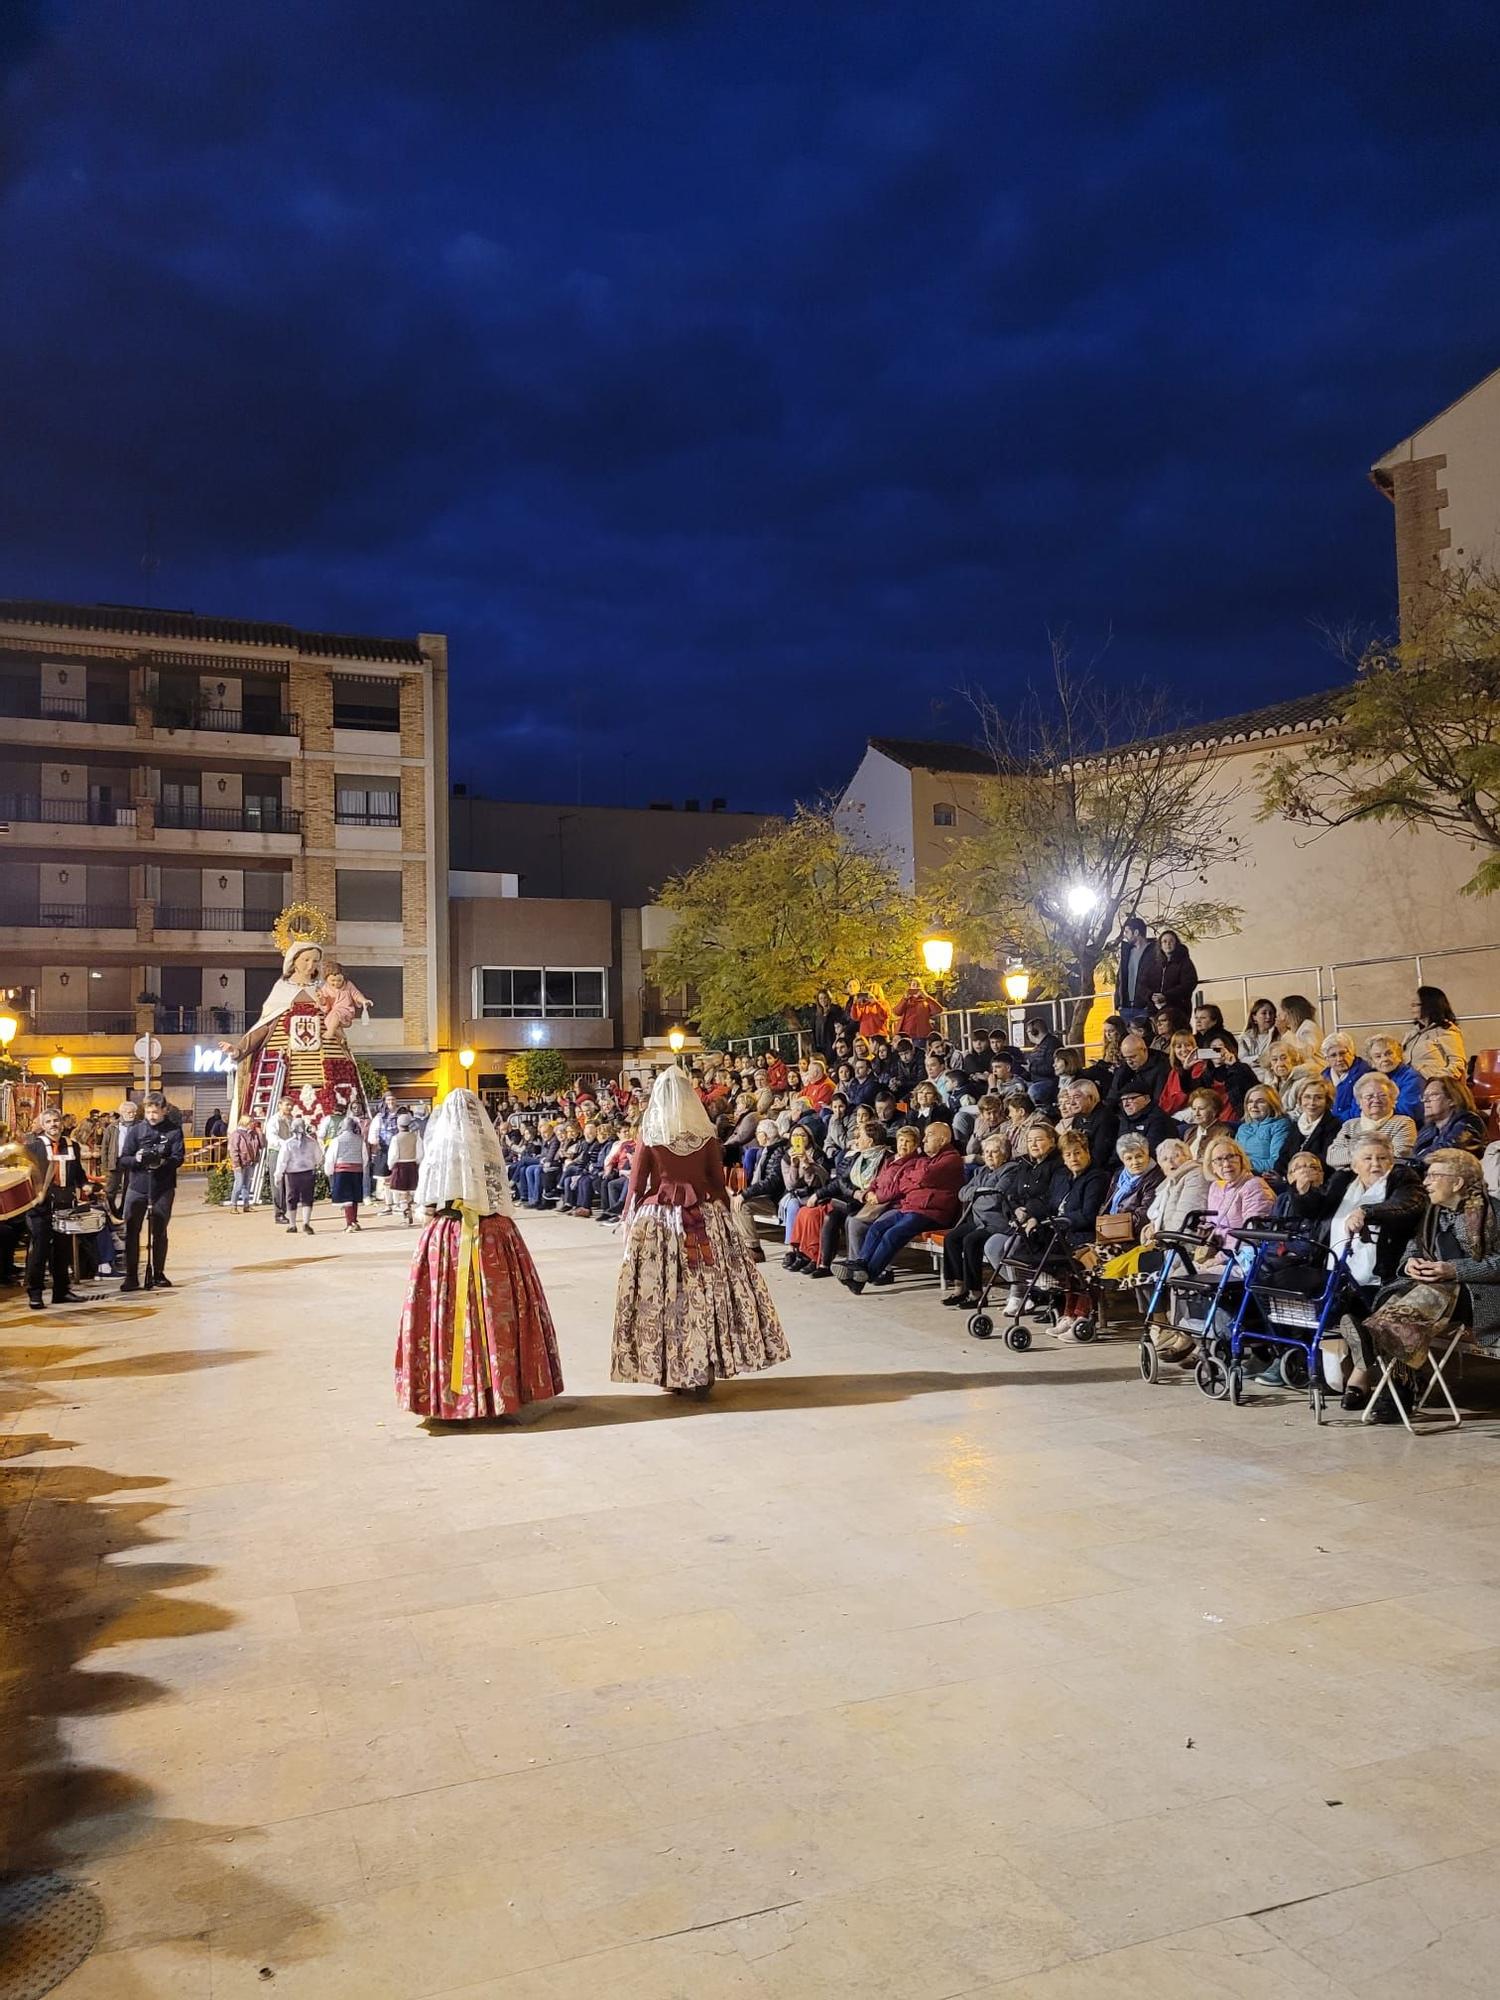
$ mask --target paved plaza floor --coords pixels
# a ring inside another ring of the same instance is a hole
[[[1211,1405],[1186,1381],[1143,1386],[1129,1341],[1013,1353],[971,1341],[925,1279],[859,1300],[768,1267],[794,1360],[698,1405],[607,1381],[616,1238],[594,1224],[548,1215],[525,1222],[558,1321],[568,1395],[538,1423],[430,1435],[393,1406],[391,1350],[414,1233],[384,1221],[346,1238],[325,1209],[312,1239],[200,1208],[190,1192],[173,1239],[174,1292],[40,1315],[0,1304],[0,1469],[6,1498],[0,1869],[59,1863],[96,1890],[105,1929],[62,2000],[773,2000],[1312,2000],[1434,2000],[1500,1991],[1500,1433],[1493,1421],[1417,1439],[1336,1419],[1318,1434],[1301,1401]]]

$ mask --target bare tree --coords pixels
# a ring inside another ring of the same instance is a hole
[[[975,803],[978,830],[958,842],[936,888],[938,906],[974,955],[1020,958],[1041,994],[1077,995],[1072,1032],[1078,1034],[1093,992],[1096,969],[1110,953],[1123,918],[1137,911],[1193,940],[1231,929],[1239,910],[1206,894],[1210,869],[1236,857],[1239,842],[1226,825],[1240,791],[1187,736],[1163,695],[1145,686],[1117,687],[1101,678],[1097,659],[1081,668],[1074,663],[1065,635],[1052,635],[1046,684],[1031,687],[1010,716],[982,693],[973,697],[995,768]]]

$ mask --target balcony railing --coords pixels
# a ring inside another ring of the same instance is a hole
[[[125,1035],[134,1033],[134,1014],[128,1010],[87,1009],[74,1011],[62,1010],[47,1010],[22,1018],[20,1028],[21,1036],[56,1038],[87,1034]]]
[[[133,906],[108,904],[98,905],[22,905],[0,905],[0,926],[16,928],[40,928],[49,930],[122,929],[135,933],[136,919]]]
[[[132,720],[131,704],[126,696],[92,692],[80,697],[63,697],[41,692],[39,688],[0,686],[0,717],[15,719],[42,719],[129,726]]]
[[[222,733],[294,736],[300,734],[300,721],[295,713],[282,709],[250,707],[233,709],[157,696],[151,704],[153,722],[160,727],[173,730],[202,730]]]
[[[335,823],[341,825],[388,828],[399,828],[401,823],[399,812],[388,812],[352,810],[339,808],[335,813]]]
[[[333,725],[336,730],[352,730],[391,734],[400,734],[400,711],[382,706],[356,703],[338,699],[334,703]]]
[[[166,829],[301,835],[302,813],[279,807],[219,807],[160,802],[156,806],[156,826]]]
[[[244,1011],[204,1006],[196,1007],[157,1007],[155,1015],[155,1031],[159,1034],[180,1034],[207,1037],[243,1035],[253,1018]]]
[[[45,798],[28,794],[0,794],[0,820],[47,824],[134,827],[136,823],[135,806],[83,798]]]
[[[155,930],[160,931],[237,931],[268,933],[276,921],[278,910],[249,910],[242,908],[158,905],[155,916]]]

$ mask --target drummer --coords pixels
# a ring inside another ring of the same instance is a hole
[[[26,1216],[28,1236],[25,1276],[30,1308],[39,1311],[45,1307],[44,1287],[50,1271],[53,1305],[65,1303],[75,1295],[70,1291],[71,1249],[68,1239],[53,1226],[58,1212],[73,1208],[87,1180],[77,1144],[63,1136],[63,1114],[55,1108],[43,1112],[34,1131],[24,1142],[26,1151],[42,1175],[42,1197]]]

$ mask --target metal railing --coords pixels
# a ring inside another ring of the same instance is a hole
[[[104,929],[126,929],[134,936],[136,920],[133,906],[109,905],[42,905],[28,906],[0,905],[0,926],[16,928],[40,928],[50,930]]]
[[[203,730],[221,733],[296,736],[300,734],[300,720],[296,714],[286,710],[233,709],[157,696],[151,704],[152,719],[156,726],[172,730]]]
[[[89,691],[85,696],[64,697],[42,692],[39,688],[28,688],[0,685],[0,716],[10,719],[39,719],[94,723],[128,727],[133,720],[129,697]]]
[[[0,821],[8,820],[44,824],[134,827],[136,823],[135,806],[82,798],[45,798],[32,794],[0,794]]]
[[[399,812],[389,813],[343,809],[335,809],[335,823],[339,825],[391,828],[399,828],[401,823]]]
[[[157,905],[154,924],[157,931],[243,931],[259,933],[269,933],[276,920],[277,910],[248,910],[243,908]]]
[[[383,733],[399,733],[400,727],[399,711],[335,699],[333,711],[333,725],[335,729],[359,730]]]
[[[158,1034],[179,1034],[197,1036],[230,1036],[243,1034],[253,1018],[242,1010],[204,1006],[192,1007],[157,1007],[153,1026]]]
[[[220,807],[160,802],[155,807],[156,826],[169,830],[193,830],[217,832],[247,832],[300,835],[302,828],[301,812],[279,807],[273,809],[233,807]]]
[[[85,1010],[45,1010],[25,1017],[21,1023],[20,1034],[24,1037],[60,1037],[85,1034],[125,1035],[134,1033],[134,1015],[131,1011]]]

